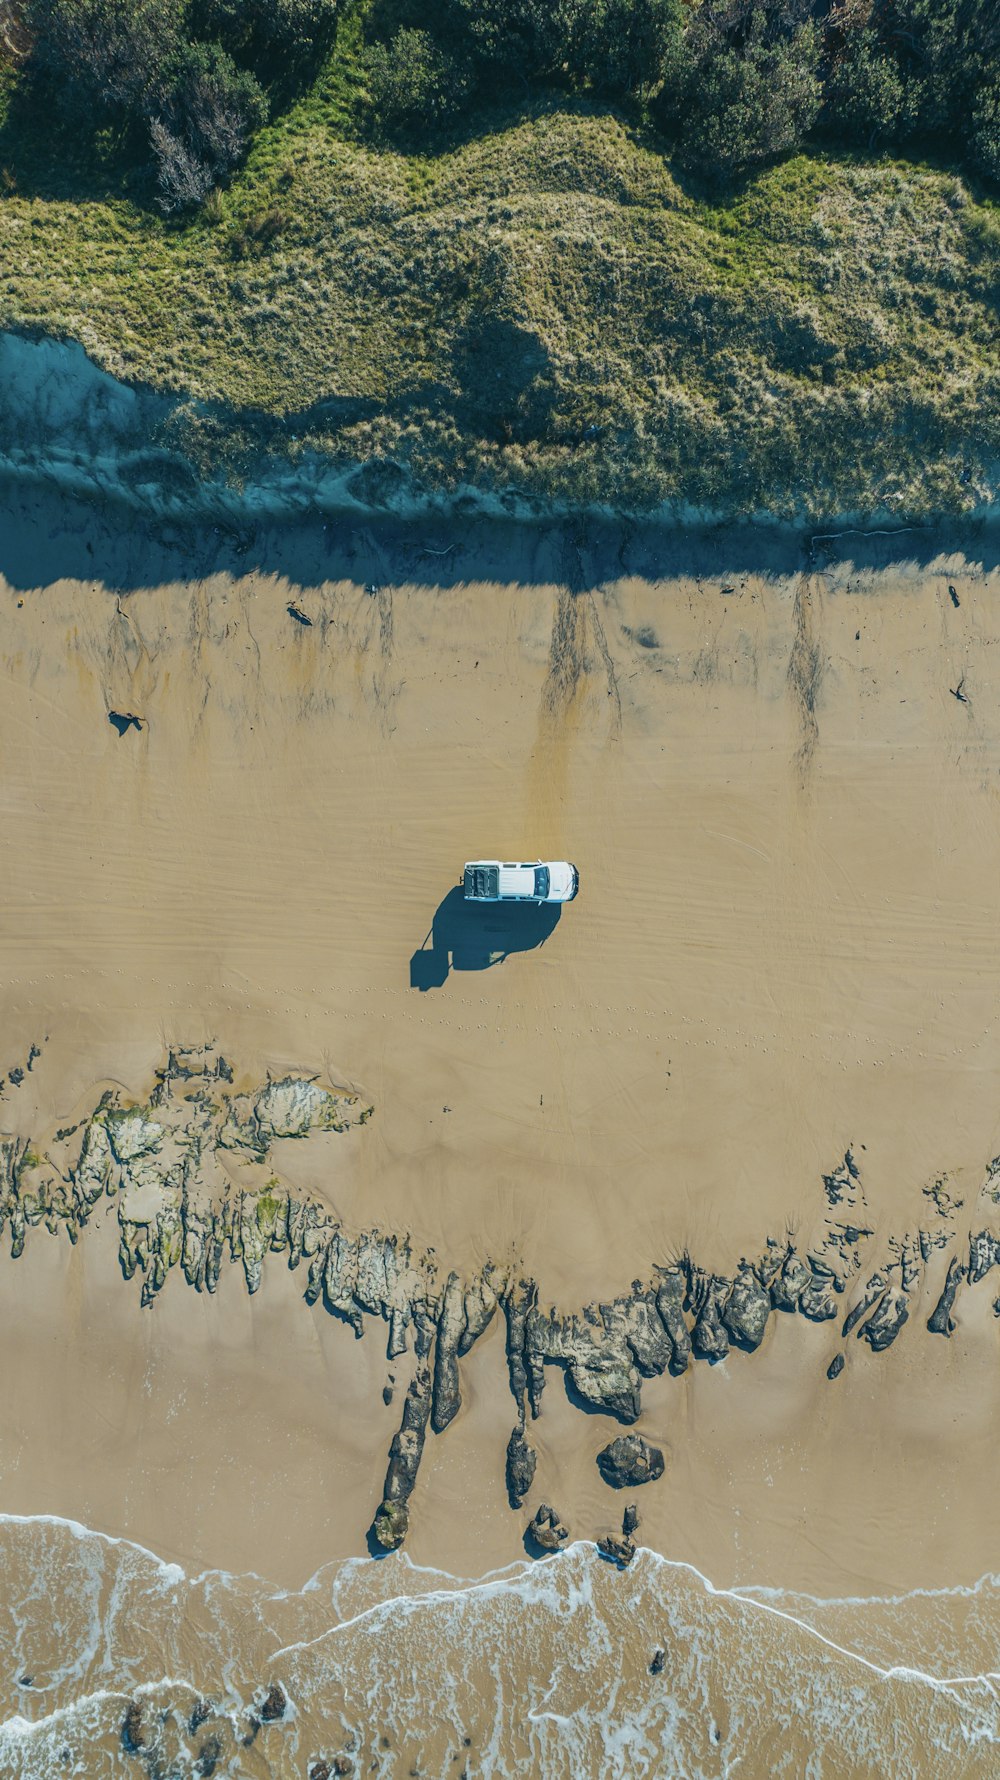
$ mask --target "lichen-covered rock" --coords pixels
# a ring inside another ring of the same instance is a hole
[[[772,1308],[770,1298],[763,1288],[752,1268],[744,1264],[738,1272],[721,1312],[721,1319],[731,1339],[744,1349],[754,1352],[762,1341]]]
[[[134,1107],[126,1109],[110,1109],[104,1116],[104,1128],[110,1148],[115,1160],[122,1165],[130,1163],[159,1149],[165,1134],[163,1125],[146,1117],[143,1109]]]
[[[832,1274],[819,1270],[815,1266],[811,1269],[809,1281],[798,1295],[798,1311],[809,1319],[818,1322],[833,1319],[838,1315]]]
[[[644,1290],[641,1281],[635,1280],[632,1287],[632,1297],[621,1305],[624,1339],[639,1372],[646,1377],[659,1376],[666,1370],[673,1356],[673,1344],[658,1313],[655,1292]]]
[[[893,1342],[908,1319],[909,1311],[906,1295],[899,1286],[891,1286],[886,1292],[872,1315],[862,1329],[860,1334],[867,1340],[873,1352],[882,1352]]]
[[[374,1537],[383,1550],[394,1551],[402,1547],[409,1529],[409,1511],[405,1502],[385,1499],[376,1514],[373,1526]]]
[[[584,1354],[569,1365],[568,1374],[574,1390],[585,1402],[614,1416],[625,1423],[635,1422],[641,1411],[640,1383],[635,1367],[615,1358],[597,1354],[593,1358]]]
[[[665,1464],[663,1452],[640,1435],[634,1433],[617,1437],[597,1454],[597,1465],[605,1482],[615,1488],[630,1488],[654,1481],[663,1475]]]
[[[315,1082],[288,1077],[280,1081],[270,1083],[255,1096],[253,1103],[254,1118],[258,1131],[265,1142],[275,1137],[305,1137],[313,1130],[342,1131],[361,1120],[365,1109],[359,1097],[351,1095],[334,1095]]]
[[[970,1248],[968,1268],[968,1280],[973,1284],[982,1279],[1000,1260],[1000,1237],[995,1236],[990,1232],[985,1230],[970,1236]]]
[[[498,1299],[492,1286],[484,1277],[474,1281],[466,1288],[464,1296],[464,1325],[458,1345],[458,1355],[464,1356],[489,1326],[496,1312]]]
[[[523,1427],[519,1425],[513,1429],[507,1445],[505,1470],[507,1491],[512,1507],[520,1507],[531,1489],[537,1464],[537,1455],[534,1449],[526,1440]]]
[[[691,1298],[692,1308],[696,1313],[692,1334],[692,1350],[698,1357],[717,1362],[728,1356],[730,1344],[728,1336],[721,1319],[721,1311],[730,1290],[730,1281],[722,1276],[707,1277],[692,1269]]]
[[[789,1249],[780,1270],[773,1281],[770,1290],[771,1300],[775,1309],[787,1312],[798,1310],[802,1293],[814,1284],[812,1271],[797,1253]]]

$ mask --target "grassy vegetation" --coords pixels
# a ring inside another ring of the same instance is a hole
[[[164,438],[208,469],[247,464],[257,451],[366,463],[372,492],[402,469],[421,486],[515,488],[547,498],[641,510],[667,500],[730,512],[960,511],[994,492],[1000,448],[1000,209],[953,173],[910,163],[796,155],[720,197],[683,180],[640,125],[581,101],[536,98],[518,112],[479,114],[474,133],[425,155],[369,146],[359,128],[361,21],[356,11],[345,18],[334,54],[310,91],[258,135],[245,168],[189,222],[161,218],[115,142],[88,145],[85,157],[17,113],[16,84],[0,79],[0,325],[77,339],[110,372],[181,396]]]

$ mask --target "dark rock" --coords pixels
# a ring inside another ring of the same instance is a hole
[[[906,1295],[897,1287],[890,1287],[861,1331],[861,1335],[866,1339],[874,1352],[884,1351],[894,1340],[908,1319],[909,1311]]]
[[[691,1305],[697,1312],[691,1338],[693,1351],[699,1357],[716,1363],[728,1356],[730,1344],[728,1336],[721,1320],[721,1307],[730,1290],[730,1281],[722,1276],[707,1276],[693,1271],[691,1286]]]
[[[403,1544],[409,1527],[409,1510],[404,1502],[391,1501],[385,1498],[376,1514],[373,1525],[374,1537],[385,1552],[398,1550]]]
[[[813,1277],[811,1270],[797,1253],[790,1248],[780,1270],[771,1285],[771,1300],[775,1309],[790,1312],[797,1310],[802,1293],[812,1283]]]
[[[561,1548],[569,1538],[569,1531],[562,1523],[557,1511],[548,1504],[542,1503],[529,1524],[526,1535],[529,1542],[546,1551],[555,1551]]]
[[[683,1304],[686,1288],[683,1275],[678,1269],[672,1269],[663,1275],[656,1292],[656,1308],[672,1346],[672,1353],[668,1363],[669,1372],[674,1376],[678,1376],[686,1370],[691,1356],[691,1338],[683,1313]]]
[[[765,1333],[772,1306],[769,1295],[765,1292],[753,1270],[745,1264],[738,1273],[721,1313],[721,1319],[732,1340],[745,1349],[752,1351],[759,1347]]]
[[[827,1374],[828,1379],[833,1380],[837,1378],[843,1370],[845,1365],[845,1358],[843,1353],[837,1353],[831,1361],[827,1369]]]
[[[629,1566],[636,1555],[636,1547],[631,1538],[624,1534],[621,1536],[609,1535],[598,1538],[597,1547],[601,1555],[613,1562],[621,1569]]]
[[[323,1759],[312,1763],[308,1770],[308,1780],[329,1780],[333,1770],[328,1762]]]
[[[528,1311],[535,1304],[536,1292],[534,1282],[521,1280],[517,1287],[512,1288],[504,1299],[504,1311],[506,1323],[506,1348],[511,1391],[521,1413],[527,1391],[527,1375],[524,1362],[524,1347],[525,1327]]]
[[[673,1357],[673,1344],[657,1311],[655,1294],[643,1290],[640,1282],[634,1281],[633,1286],[634,1297],[623,1305],[625,1339],[640,1373],[648,1377],[662,1375]]]
[[[273,1682],[269,1687],[262,1702],[258,1708],[259,1715],[263,1723],[272,1723],[283,1718],[287,1708],[287,1698],[283,1688],[279,1682]]]
[[[829,1203],[831,1207],[841,1203],[846,1198],[853,1198],[855,1183],[860,1182],[860,1173],[850,1148],[845,1153],[844,1161],[828,1175],[823,1176],[824,1185]]]
[[[464,1356],[489,1326],[496,1312],[497,1300],[494,1292],[484,1279],[479,1279],[466,1289],[464,1296],[464,1325],[458,1345],[458,1356]]]
[[[638,1529],[640,1518],[636,1504],[628,1504],[624,1510],[622,1526],[624,1536],[630,1536]]]
[[[121,1741],[124,1748],[128,1753],[138,1753],[146,1747],[147,1741],[143,1721],[141,1701],[133,1700],[128,1703],[122,1724]]]
[[[424,1445],[431,1404],[431,1386],[428,1368],[420,1366],[407,1391],[400,1429],[393,1438],[383,1493],[386,1501],[403,1504],[407,1502],[415,1484]]]
[[[579,1357],[572,1360],[568,1369],[568,1376],[575,1391],[585,1402],[627,1423],[636,1421],[641,1411],[639,1379],[634,1367],[628,1362],[594,1348],[594,1344],[584,1336],[579,1343]]]
[[[564,1340],[564,1327],[552,1310],[546,1317],[533,1302],[528,1308],[524,1326],[524,1363],[529,1401],[534,1419],[541,1413],[541,1399],[545,1384],[545,1360],[557,1360],[561,1357]]]
[[[435,1433],[441,1433],[454,1418],[461,1405],[458,1362],[458,1344],[464,1328],[464,1307],[462,1290],[457,1273],[452,1272],[449,1276],[444,1292],[437,1330],[431,1420]]]
[[[833,1291],[833,1275],[815,1268],[811,1269],[809,1282],[800,1293],[798,1301],[798,1311],[811,1320],[818,1322],[835,1318],[838,1313]]]
[[[965,1275],[965,1269],[961,1261],[955,1256],[949,1265],[944,1286],[937,1304],[928,1320],[927,1327],[930,1332],[939,1333],[948,1337],[953,1333],[955,1325],[951,1313],[959,1286]]]
[[[844,1337],[850,1334],[857,1325],[871,1310],[885,1291],[887,1282],[882,1274],[876,1273],[868,1283],[861,1299],[848,1313],[843,1322],[841,1332]]]
[[[654,1652],[650,1665],[650,1673],[657,1676],[663,1672],[665,1665],[665,1650],[661,1647],[657,1647]]]
[[[530,1490],[536,1470],[537,1454],[525,1438],[523,1427],[516,1426],[509,1437],[506,1455],[506,1482],[509,1499],[514,1508],[520,1507]]]
[[[219,1734],[214,1733],[208,1736],[198,1752],[194,1765],[194,1773],[198,1780],[212,1780],[223,1757],[224,1751],[223,1739]]]
[[[388,1383],[383,1387],[382,1394],[383,1403],[386,1407],[390,1406],[393,1400],[394,1393],[393,1386]]]
[[[642,1435],[630,1434],[618,1437],[597,1454],[597,1465],[605,1482],[615,1488],[636,1487],[644,1483],[657,1480],[664,1472],[664,1457],[661,1450],[651,1445]]]
[[[213,1716],[213,1709],[209,1702],[203,1699],[198,1699],[192,1708],[189,1719],[189,1731],[193,1735]]]

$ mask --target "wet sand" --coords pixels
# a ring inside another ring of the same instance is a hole
[[[935,1181],[970,1203],[1000,1142],[997,576],[966,557],[862,569],[843,559],[781,574],[730,563],[709,575],[588,574],[588,557],[535,541],[497,585],[404,556],[329,542],[326,580],[213,570],[203,541],[175,580],[136,586],[142,539],[92,532],[97,576],[27,584],[31,509],[16,524],[17,573],[0,590],[0,750],[7,871],[0,920],[3,1070],[42,1054],[0,1101],[0,1126],[27,1136],[77,1117],[105,1081],[145,1096],[168,1043],[214,1041],[247,1079],[290,1067],[357,1089],[376,1106],[372,1123],[324,1155],[287,1143],[282,1178],[322,1197],[350,1226],[403,1230],[459,1267],[513,1256],[538,1279],[541,1297],[570,1310],[687,1251],[725,1270],[790,1229],[805,1241],[824,1213],[822,1176],[853,1148],[878,1242],[919,1228]],[[210,1301],[173,1279],[151,1311],[117,1272],[110,1229],[69,1246],[36,1230],[22,1260],[3,1258],[0,1507],[72,1516],[186,1563],[252,1570],[298,1585],[323,1562],[361,1552],[398,1411],[381,1404],[385,1351],[301,1302],[301,1283],[272,1262],[253,1301],[235,1272]],[[642,1539],[715,1580],[852,1593],[973,1582],[991,1563],[989,1464],[1000,1424],[990,1281],[966,1300],[951,1343],[917,1334],[880,1357],[858,1347],[837,1384],[827,1383],[828,1332],[777,1317],[760,1352],[647,1386],[641,1428],[668,1448],[668,1476],[646,1492]],[[520,1555],[524,1518],[506,1507],[501,1454],[514,1417],[496,1328],[465,1361],[463,1412],[426,1454],[413,1504],[412,1560],[475,1575]],[[426,987],[426,939],[466,857],[571,857],[583,888],[542,944]],[[592,1463],[617,1424],[571,1409],[555,1376],[532,1434],[541,1454],[537,1486],[583,1539],[607,1528],[622,1508]],[[142,718],[120,737],[108,711]]]

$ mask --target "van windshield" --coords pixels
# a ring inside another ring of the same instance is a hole
[[[534,894],[536,898],[548,898],[550,883],[549,870],[545,867],[537,867],[534,874],[535,882]]]

